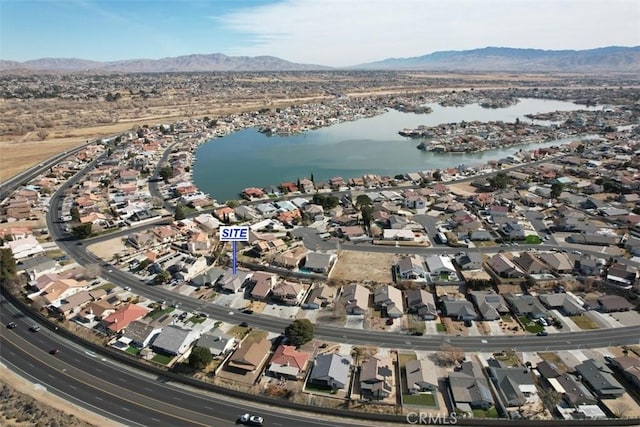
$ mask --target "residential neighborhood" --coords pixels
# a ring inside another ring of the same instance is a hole
[[[110,348],[172,370],[188,364],[194,348],[204,348],[213,357],[197,375],[206,381],[272,395],[430,410],[476,418],[563,419],[640,416],[639,342],[628,345],[602,341],[602,347],[544,351],[482,348],[483,342],[498,337],[530,337],[544,343],[555,335],[631,328],[639,325],[640,159],[639,127],[624,125],[626,115],[614,108],[602,114],[568,113],[562,117],[584,133],[598,133],[598,137],[527,151],[485,164],[400,173],[395,176],[334,177],[323,183],[306,176],[269,187],[237,189],[241,199],[221,203],[196,188],[191,173],[195,150],[204,140],[260,123],[264,133],[303,132],[306,124],[273,116],[234,115],[218,120],[214,131],[201,119],[143,128],[86,145],[26,184],[1,203],[2,247],[15,259],[17,272],[25,276],[24,296],[39,310],[57,320],[100,336]],[[389,346],[382,340],[364,346],[314,338],[300,346],[292,345],[279,327],[261,329],[250,322],[229,320],[236,313],[262,319],[302,321],[355,334],[371,332],[427,341],[429,337],[473,339],[477,351],[466,351],[446,342],[434,352]],[[86,252],[100,261],[82,266],[55,243],[45,221],[48,216],[74,249]],[[219,230],[226,224],[248,228],[248,241],[226,243]],[[424,129],[459,145],[462,127],[450,125],[436,129]],[[498,131],[495,124],[468,123],[465,128],[474,134]],[[148,298],[134,288],[160,290],[167,300]],[[202,310],[182,308],[183,297],[198,303]],[[534,130],[508,133],[510,138],[530,136]],[[222,320],[208,314],[208,310],[228,313]],[[136,285],[120,283],[116,274],[123,274]],[[306,114],[293,108],[290,118]]]

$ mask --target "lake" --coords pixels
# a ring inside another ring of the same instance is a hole
[[[525,114],[557,111],[590,110],[603,107],[587,107],[563,101],[531,99],[522,99],[517,105],[501,109],[486,109],[474,104],[458,107],[442,107],[436,104],[428,104],[434,111],[429,114],[404,113],[392,110],[378,116],[340,124],[291,136],[268,136],[259,132],[254,128],[245,129],[221,138],[215,138],[202,144],[196,151],[193,167],[193,180],[199,189],[220,202],[239,198],[238,193],[248,187],[263,187],[314,175],[315,181],[326,181],[333,176],[340,176],[346,179],[370,173],[381,175],[391,175],[440,168],[454,167],[463,164],[475,164],[503,158],[520,150],[556,145],[560,142],[521,145],[476,153],[455,154],[426,152],[415,149],[419,141],[408,139],[397,134],[400,129],[464,121],[496,121],[513,122],[518,118],[524,122]]]

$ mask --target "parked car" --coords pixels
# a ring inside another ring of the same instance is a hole
[[[242,322],[238,325],[241,327],[247,327],[249,326],[248,323],[243,321],[244,322]]]
[[[547,336],[548,334],[549,333],[545,331],[541,331],[536,334],[538,336]]]

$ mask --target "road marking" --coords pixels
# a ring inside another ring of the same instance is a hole
[[[94,398],[98,400],[103,401],[104,399],[98,396],[94,396]]]

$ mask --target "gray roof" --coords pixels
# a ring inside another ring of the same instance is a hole
[[[493,367],[489,367],[488,371],[494,382],[506,406],[518,406],[524,404],[527,398],[520,387],[525,387],[535,391],[535,384],[532,376],[527,367],[519,367],[515,368],[511,367],[505,368]]]
[[[314,252],[310,252],[306,254],[305,268],[314,271],[327,271],[330,267],[333,255],[329,254]]]
[[[174,325],[169,325],[162,329],[162,330],[154,342],[152,346],[171,354],[179,354],[181,347],[188,338],[192,331],[188,329],[184,329]]]
[[[349,373],[351,365],[351,360],[349,357],[334,353],[330,354],[322,354],[317,356],[314,362],[314,366],[310,375],[310,379],[325,380],[330,379],[342,384],[346,385],[348,382]]]
[[[504,295],[505,300],[511,305],[518,315],[530,315],[536,317],[547,316],[547,312],[538,299],[530,295],[515,295],[508,293]]]
[[[56,261],[48,256],[35,256],[37,257],[21,259],[16,266],[18,271],[22,270],[27,271],[41,272],[52,268],[56,266]]]
[[[228,335],[218,328],[216,328],[202,335],[198,340],[196,345],[200,347],[204,347],[214,351],[211,353],[218,354],[223,352],[229,341],[234,338]]]
[[[130,322],[124,332],[124,336],[132,340],[136,343],[142,344],[156,328],[148,323],[138,320]]]
[[[462,317],[477,317],[477,313],[474,308],[472,303],[466,300],[444,300],[445,311],[447,316]]]
[[[493,404],[494,401],[487,381],[480,369],[471,362],[463,362],[459,371],[454,372],[449,374],[449,383],[455,404],[464,403],[474,403],[487,402]]]
[[[622,395],[625,391],[624,387],[613,377],[613,372],[605,365],[593,359],[587,359],[581,364],[575,367],[576,371],[582,376],[582,380],[598,395]]]
[[[408,360],[405,366],[407,386],[410,389],[427,390],[436,389],[438,385],[438,380],[432,365],[425,359],[420,360]]]

